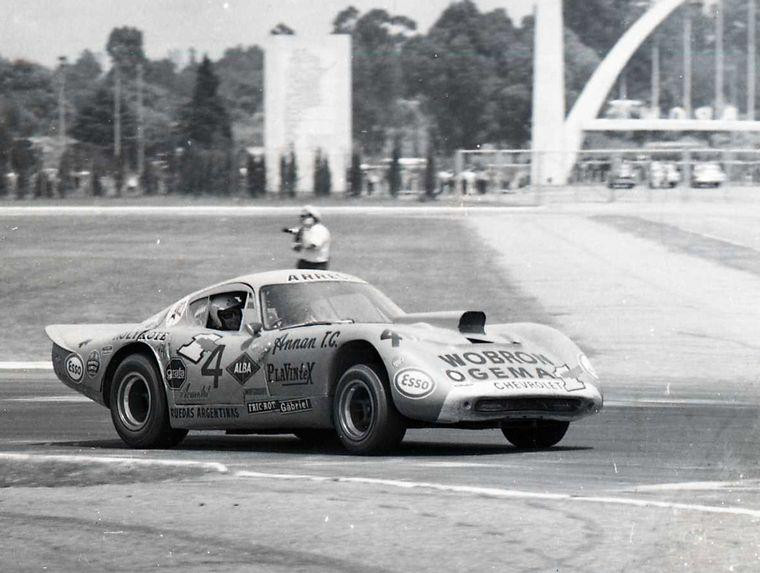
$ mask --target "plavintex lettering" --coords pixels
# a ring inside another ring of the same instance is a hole
[[[312,383],[312,373],[316,363],[314,362],[307,362],[305,363],[295,364],[285,363],[278,367],[273,364],[267,364],[267,381],[271,383],[274,382],[280,383],[284,386],[297,385],[304,385]]]

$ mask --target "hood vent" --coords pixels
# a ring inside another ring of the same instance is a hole
[[[461,333],[466,335],[470,334],[481,335],[485,335],[485,328],[486,316],[484,312],[480,311],[465,311],[461,316],[459,321],[458,328]]]

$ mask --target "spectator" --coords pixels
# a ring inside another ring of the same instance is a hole
[[[284,231],[293,233],[295,237],[295,243],[293,249],[301,255],[296,266],[300,269],[315,269],[326,270],[329,266],[330,247],[331,239],[330,233],[326,226],[321,222],[321,216],[318,210],[313,207],[307,205],[302,210],[300,217],[301,226],[296,229],[284,229]]]

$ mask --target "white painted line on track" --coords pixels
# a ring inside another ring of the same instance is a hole
[[[705,513],[744,516],[760,519],[760,509],[731,506],[716,506],[611,496],[580,496],[563,493],[533,492],[520,490],[434,483],[361,477],[325,476],[306,474],[275,473],[255,472],[243,470],[232,473],[226,465],[218,462],[203,462],[188,460],[160,459],[148,459],[99,456],[10,453],[0,453],[0,460],[39,463],[49,462],[171,467],[194,467],[242,478],[276,480],[297,480],[324,483],[350,483],[381,486],[405,489],[418,489],[492,497],[504,499],[522,499],[567,502],[577,502],[689,511]],[[672,489],[680,485],[688,488],[700,483],[710,483],[717,484],[729,482],[687,482],[683,484],[661,484],[657,486],[642,486],[634,491],[648,491],[640,488],[662,487],[666,486]],[[758,480],[748,480],[755,484]],[[740,484],[744,482],[730,482]]]
[[[91,456],[83,455],[7,453],[0,453],[0,460],[37,463],[51,462],[68,463],[125,465],[144,466],[179,467],[195,467],[228,474],[229,470],[224,464],[214,462],[203,462],[188,460],[156,459],[144,459],[128,457]]]
[[[53,370],[52,362],[48,361],[6,361],[4,362],[0,362],[0,370]]]
[[[690,399],[686,398],[682,399],[645,399],[617,400],[604,400],[604,406],[611,407],[630,407],[634,408],[657,407],[703,406],[737,406],[748,407],[756,405],[755,403],[730,399],[721,400],[711,399]]]
[[[461,493],[508,499],[526,499],[551,501],[594,503],[612,505],[619,505],[649,508],[658,508],[706,513],[739,515],[760,519],[760,509],[753,509],[731,506],[716,506],[608,496],[581,496],[559,493],[535,492],[473,486],[451,485],[427,482],[417,482],[374,478],[322,476],[303,474],[279,474],[245,471],[237,471],[233,476],[238,477],[260,479],[301,480],[320,482],[354,483],[408,489],[423,489],[451,493]]]
[[[629,491],[640,492],[685,491],[708,491],[735,490],[739,489],[744,490],[750,489],[755,490],[760,490],[760,479],[748,479],[746,480],[722,481],[709,481],[655,484],[639,486],[634,487]]]
[[[0,402],[40,403],[75,403],[92,402],[91,398],[82,395],[74,394],[72,395],[37,396],[26,397],[8,398],[0,399]]]
[[[121,216],[125,215],[156,216],[249,216],[298,213],[301,209],[301,205],[285,206],[262,206],[248,205],[230,206],[211,205],[207,206],[195,205],[185,206],[48,206],[0,207],[0,216],[60,216],[83,215],[108,215]],[[343,205],[319,206],[320,212],[327,214],[349,214],[353,213],[385,215],[438,214],[500,213],[516,212],[514,210],[537,210],[543,207],[530,205],[481,205],[464,203],[456,206],[441,205],[437,206],[395,206]]]

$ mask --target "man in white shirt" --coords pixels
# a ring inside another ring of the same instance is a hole
[[[296,239],[293,249],[299,253],[300,257],[297,264],[298,269],[315,269],[324,270],[328,269],[331,237],[328,229],[321,221],[320,213],[313,207],[308,205],[303,208],[300,216],[301,226],[296,235]]]

